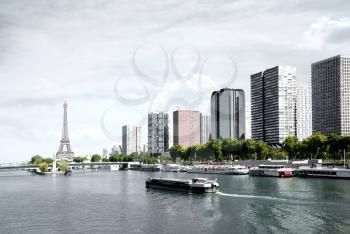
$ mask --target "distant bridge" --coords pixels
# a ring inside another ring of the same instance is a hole
[[[68,166],[71,167],[89,167],[100,166],[117,165],[121,165],[122,168],[126,169],[131,167],[131,165],[140,165],[140,162],[83,162],[79,163],[73,162],[68,162]],[[39,165],[35,164],[23,164],[21,165],[0,165],[0,171],[5,171],[5,170],[9,171],[16,170],[28,170],[37,169]],[[49,164],[49,168],[52,168],[52,164]]]

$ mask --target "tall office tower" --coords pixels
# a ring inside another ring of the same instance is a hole
[[[219,139],[221,140],[226,138],[237,139],[245,139],[245,94],[243,90],[239,89],[233,89],[225,88],[218,91],[213,91],[211,98],[211,132],[210,139]]]
[[[121,147],[117,147],[115,144],[111,149],[111,154],[118,154],[122,152],[118,149]]]
[[[180,145],[184,147],[188,147],[192,145],[199,144],[200,144],[200,113],[199,111],[187,110],[178,110],[173,112],[173,144],[176,145]]]
[[[332,133],[335,133],[343,135],[350,135],[350,57],[339,55],[312,64],[312,120],[313,132],[319,132],[328,135]]]
[[[169,135],[168,118],[168,114],[163,112],[158,112],[160,113],[149,113],[148,116],[148,152],[150,156],[158,156],[156,157],[163,155],[169,151]]]
[[[209,140],[210,132],[210,115],[205,115],[201,113],[200,116],[200,144],[204,144]]]
[[[251,103],[249,102],[247,102],[245,108],[245,137],[246,139],[250,139],[251,137]]]
[[[126,125],[122,127],[122,153],[125,154],[130,154],[136,152],[140,152],[141,150],[141,127],[139,127],[132,125]]]
[[[109,148],[103,148],[102,155],[103,158],[109,158],[110,154],[110,153],[108,149]]]
[[[310,82],[304,82],[298,81],[296,84],[296,118],[297,127],[295,128],[297,129],[296,133],[299,140],[302,140],[312,135],[312,107],[311,90],[311,86]]]
[[[267,143],[272,144],[281,144],[286,137],[296,135],[296,113],[295,109],[296,101],[296,68],[289,66],[277,66],[261,72],[251,75],[251,96],[252,138],[256,140],[263,140]]]

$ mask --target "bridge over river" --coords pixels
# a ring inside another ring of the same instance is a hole
[[[87,168],[91,168],[101,166],[116,165],[120,165],[122,170],[123,169],[127,169],[131,167],[133,165],[140,165],[140,162],[83,162],[79,163],[73,162],[68,162],[68,166],[74,169],[77,168],[83,167]],[[39,165],[35,164],[19,164],[15,165],[3,164],[1,165],[0,166],[0,171],[4,171],[23,170],[30,170],[37,169]],[[49,168],[52,168],[52,164],[49,164]]]

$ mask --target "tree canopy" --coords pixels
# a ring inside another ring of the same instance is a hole
[[[91,161],[92,162],[100,162],[102,157],[100,155],[96,154],[94,154],[93,156],[92,154]]]
[[[111,154],[109,158],[109,161],[112,162],[132,162],[133,160],[133,159],[130,155],[122,154]]]
[[[41,172],[47,172],[48,170],[48,164],[45,162],[43,162],[38,165],[38,166]]]
[[[77,163],[81,163],[87,160],[87,157],[83,156],[77,156],[79,157],[75,157],[74,156],[73,161]]]
[[[65,171],[63,172],[67,171],[68,167],[68,165],[67,161],[61,161],[57,162],[57,168],[61,171]]]

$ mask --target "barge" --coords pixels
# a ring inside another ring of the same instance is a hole
[[[219,189],[219,184],[216,180],[214,181],[203,178],[183,179],[158,178],[150,178],[146,180],[146,188],[149,189],[161,189],[179,191],[193,193],[216,193]]]
[[[326,167],[300,167],[298,171],[297,172],[298,176],[305,177],[309,177],[328,178],[333,178],[350,179],[350,169],[344,168],[340,168],[336,167],[332,168]]]

